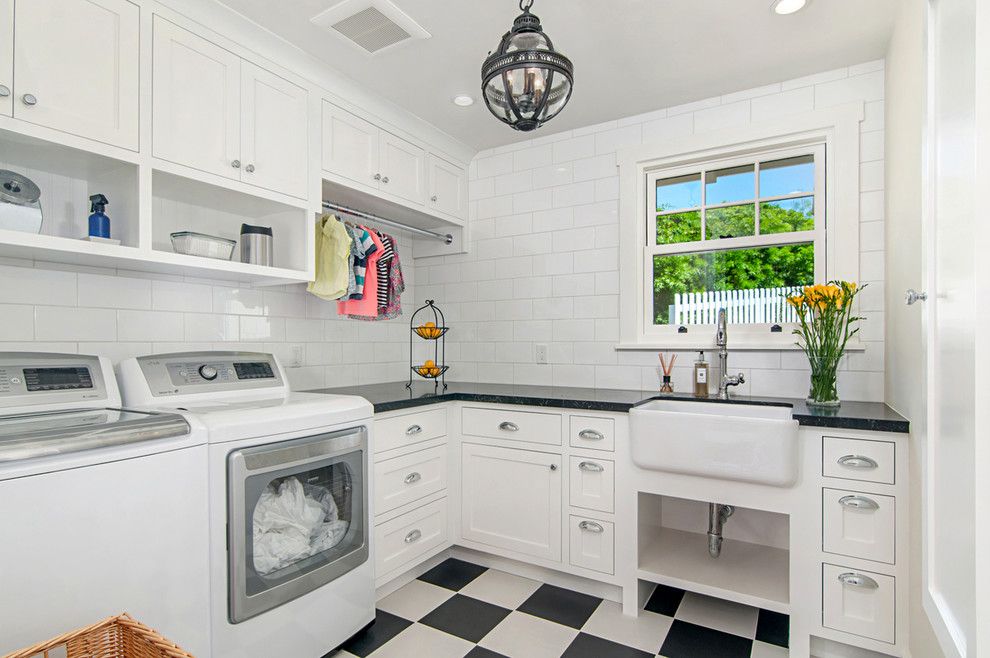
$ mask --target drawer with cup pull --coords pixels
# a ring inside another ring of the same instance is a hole
[[[823,440],[822,461],[822,476],[827,477],[838,478],[886,484],[895,484],[895,444],[892,442],[824,436]]]
[[[443,408],[436,408],[423,411],[380,419],[376,418],[374,428],[374,453],[379,453],[447,435],[447,410]]]
[[[892,644],[895,640],[895,577],[826,563],[823,566],[823,618],[822,623],[824,627]]]
[[[569,501],[571,506],[611,513],[614,509],[614,497],[615,463],[610,460],[576,456],[570,456],[570,463],[569,480],[570,484]]]
[[[553,445],[561,445],[562,419],[560,414],[484,408],[465,407],[462,411],[462,432],[466,435]]]
[[[376,578],[418,562],[423,556],[447,542],[447,498],[442,498],[379,525],[375,529],[375,556]]]
[[[442,446],[414,452],[393,458],[377,461],[374,466],[374,510],[376,515],[387,512],[446,488],[447,484],[447,448]]]
[[[573,447],[610,451],[614,451],[614,419],[582,416],[570,416],[569,444]]]
[[[575,566],[609,574],[614,574],[614,523],[582,516],[570,515],[569,520],[569,535],[570,563]]]
[[[823,514],[823,551],[891,564],[895,563],[895,497],[825,488],[822,496]]]

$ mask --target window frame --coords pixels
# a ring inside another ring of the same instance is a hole
[[[825,224],[816,220],[816,255],[816,282],[836,278],[859,281],[859,174],[860,160],[859,125],[864,116],[864,103],[858,102],[793,115],[766,122],[670,139],[661,143],[627,149],[618,154],[620,182],[619,214],[620,248],[620,269],[619,350],[706,349],[714,346],[714,332],[705,325],[688,325],[688,333],[678,333],[676,326],[652,324],[652,256],[647,260],[645,249],[662,245],[644,245],[644,236],[655,234],[656,211],[648,212],[650,202],[655,202],[655,188],[650,189],[651,174],[663,171],[663,177],[729,166],[723,163],[774,159],[763,154],[823,148],[826,167],[816,167],[816,208],[826,208]],[[769,324],[736,324],[730,328],[733,349],[778,350],[797,349],[788,324],[778,333],[771,333]],[[706,241],[676,244],[682,253],[693,252]],[[739,240],[753,240],[749,237],[720,239],[725,247],[742,246]],[[770,243],[794,234],[773,234],[760,237]],[[818,204],[818,194],[824,195],[823,206]],[[846,348],[854,350],[862,348],[856,343]],[[819,249],[824,250],[824,258],[819,258]]]

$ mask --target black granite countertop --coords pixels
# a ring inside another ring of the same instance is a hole
[[[613,412],[626,412],[636,405],[654,398],[696,401],[695,397],[680,395],[659,395],[654,391],[643,391],[521,385],[509,385],[455,382],[448,383],[448,388],[435,390],[432,384],[414,383],[413,388],[408,390],[404,382],[319,389],[309,392],[360,396],[372,403],[376,413],[415,407],[449,401],[464,401]],[[810,408],[804,400],[785,398],[753,398],[735,395],[730,401],[708,400],[727,404],[758,404],[792,407],[794,417],[801,425],[831,428],[908,433],[909,422],[883,403],[849,401],[834,409]]]

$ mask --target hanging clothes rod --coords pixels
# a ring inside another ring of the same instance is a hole
[[[439,240],[444,242],[449,245],[453,242],[453,236],[411,226],[392,220],[387,219],[361,211],[339,204],[323,201],[321,206],[327,210],[334,211],[376,223],[381,224],[408,231],[412,233]]]

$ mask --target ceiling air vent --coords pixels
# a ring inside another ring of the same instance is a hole
[[[390,48],[419,39],[428,39],[431,35],[389,0],[344,0],[311,19],[313,23],[344,39],[368,54],[376,54]]]

